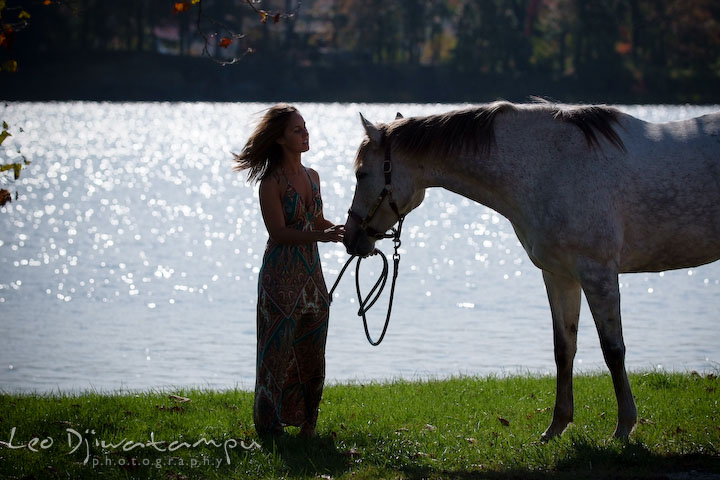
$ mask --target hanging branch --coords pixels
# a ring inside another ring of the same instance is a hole
[[[215,62],[223,66],[231,65],[239,61],[247,55],[253,53],[252,48],[248,47],[242,55],[229,60],[222,60],[217,58],[210,53],[209,48],[211,43],[210,39],[214,38],[216,43],[223,48],[227,48],[235,41],[245,38],[245,34],[233,32],[229,27],[213,18],[204,16],[202,12],[202,0],[198,0],[197,30],[203,38],[204,44],[202,53]],[[204,17],[221,32],[226,32],[224,36],[217,32],[208,35],[203,29],[201,23]]]
[[[198,6],[198,12],[196,20],[196,25],[198,33],[202,36],[204,43],[202,53],[216,63],[223,66],[235,64],[241,60],[247,55],[254,53],[254,48],[248,47],[241,55],[228,60],[219,58],[210,53],[210,45],[217,45],[222,48],[227,48],[235,42],[245,38],[245,34],[233,31],[230,27],[214,18],[203,13],[202,0],[185,0],[181,2],[175,2],[173,9],[174,13],[183,13],[189,11],[193,4]],[[290,12],[272,12],[257,8],[254,4],[259,3],[258,0],[245,0],[250,8],[259,15],[261,23],[267,23],[270,19],[275,25],[282,20],[288,20],[293,19],[297,16],[302,2],[298,1],[294,10]],[[202,26],[203,21],[209,22],[216,30],[212,33],[207,33]]]
[[[268,12],[264,10],[260,10],[255,7],[254,3],[258,3],[260,2],[249,0],[245,0],[248,4],[254,11],[260,15],[262,23],[267,23],[268,19],[272,19],[273,23],[275,24],[279,23],[281,19],[291,19],[295,17],[299,11],[301,5],[301,1],[298,2],[295,8],[292,12],[287,12],[283,13],[277,12],[276,13]]]

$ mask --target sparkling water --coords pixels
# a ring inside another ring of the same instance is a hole
[[[16,159],[17,149],[32,162],[16,183],[5,187],[18,192],[20,197],[0,210],[0,391],[58,391],[160,389],[184,386],[252,389],[254,385],[257,276],[267,236],[258,207],[256,187],[232,170],[232,152],[238,152],[267,105],[196,103],[76,103],[10,103],[3,108],[0,120],[7,121],[13,134],[1,147],[6,159]],[[403,235],[402,258],[393,314],[385,341],[378,348],[368,345],[358,316],[353,274],[350,270],[334,295],[327,346],[327,377],[330,382],[360,381],[516,373],[554,373],[550,312],[540,271],[532,265],[507,220],[490,209],[442,189],[430,189],[423,204],[406,218]],[[720,350],[717,320],[720,309],[720,261],[697,269],[620,276],[628,369],[717,370]],[[298,104],[310,132],[311,148],[303,162],[320,173],[326,219],[343,224],[354,187],[352,160],[364,133],[357,112],[374,121],[390,121],[398,110],[407,116],[444,112],[459,105]],[[577,369],[594,371],[604,370],[599,343],[586,303],[580,321]],[[686,118],[718,110],[718,106],[619,106],[622,110],[652,122]],[[320,244],[326,281],[330,287],[347,257],[341,244]],[[370,313],[370,330],[377,337],[384,321],[383,299]],[[363,262],[363,286],[380,273],[379,258]],[[389,255],[393,245],[386,240],[377,245]]]

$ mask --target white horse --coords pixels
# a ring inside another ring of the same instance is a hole
[[[360,115],[367,135],[360,146],[355,161],[357,183],[344,240],[349,254],[366,255],[373,250],[376,232],[385,232],[422,202],[427,187],[443,187],[489,207],[508,218],[531,261],[542,270],[552,314],[557,381],[553,420],[542,436],[545,440],[561,434],[573,419],[574,408],[572,378],[582,288],[592,313],[607,366],[611,374],[619,409],[614,436],[627,439],[637,422],[637,412],[625,368],[625,347],[622,333],[618,273],[651,272],[696,266],[720,259],[720,113],[670,123],[652,124],[605,106],[559,106],[543,103],[524,105],[498,102],[484,106],[424,117],[399,118],[388,124],[373,125]]]

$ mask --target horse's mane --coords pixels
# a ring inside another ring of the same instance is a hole
[[[392,139],[396,147],[409,152],[423,152],[430,155],[442,156],[456,154],[463,149],[472,149],[476,151],[488,152],[494,143],[494,121],[498,114],[528,110],[535,110],[545,112],[554,119],[573,124],[581,130],[590,148],[599,147],[599,134],[620,150],[625,151],[625,146],[612,125],[618,121],[619,110],[605,106],[559,106],[541,100],[539,104],[519,105],[504,101],[495,102],[484,106],[476,107],[423,117],[415,117],[400,119],[383,126],[388,137]]]

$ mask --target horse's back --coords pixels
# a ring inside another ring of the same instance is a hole
[[[660,166],[670,164],[682,159],[690,168],[697,163],[705,161],[716,165],[720,163],[720,112],[710,114],[685,120],[663,123],[652,123],[643,121],[629,115],[620,115],[618,132],[630,156],[625,160],[635,164],[651,168],[653,164]]]
[[[619,131],[627,150],[625,155],[617,157],[623,164],[618,166],[618,175],[616,203],[623,223],[623,248],[621,256],[621,271],[655,271],[700,265],[720,258],[720,112],[683,121],[655,124],[626,117],[621,119]]]

